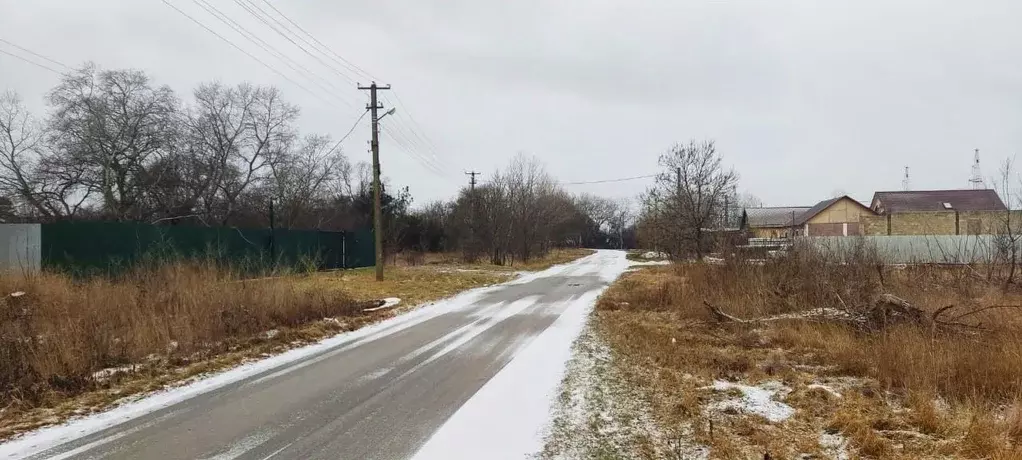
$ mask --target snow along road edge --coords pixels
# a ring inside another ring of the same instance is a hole
[[[605,284],[574,299],[555,322],[516,354],[508,364],[494,376],[454,413],[420,449],[413,460],[428,460],[523,459],[539,453],[542,449],[546,432],[552,420],[552,410],[556,402],[557,392],[572,352],[572,345],[583,329],[599,295],[631,265],[623,251],[599,251],[596,256],[601,264],[596,273]]]
[[[75,417],[62,423],[45,427],[14,437],[0,444],[0,460],[29,457],[63,444],[127,422],[202,394],[248,379],[264,378],[273,375],[283,374],[318,361],[356,346],[381,339],[446,313],[470,307],[483,296],[504,286],[516,284],[547,276],[557,276],[599,255],[595,254],[577,260],[525,275],[505,283],[472,289],[422,306],[413,310],[365,327],[326,338],[314,344],[298,347],[270,357],[246,363],[227,370],[192,378],[158,391],[129,397],[123,402],[105,411],[81,417]]]

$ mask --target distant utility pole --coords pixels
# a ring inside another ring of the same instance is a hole
[[[371,125],[372,129],[371,146],[372,151],[374,210],[373,214],[375,245],[375,264],[376,281],[384,281],[383,238],[383,230],[380,173],[379,146],[379,123],[378,110],[384,107],[378,103],[377,92],[381,90],[389,90],[391,85],[379,86],[374,81],[369,87],[358,85],[358,90],[370,90],[370,103],[366,108],[371,111]]]
[[[909,191],[911,186],[910,183],[909,171],[909,167],[905,165],[905,171],[903,180],[902,184],[904,192],[905,191]]]
[[[476,222],[476,198],[475,187],[477,183],[476,178],[477,175],[481,175],[481,173],[474,171],[470,171],[465,173],[465,174],[470,176],[470,216],[469,239],[469,249],[467,258],[474,261],[476,256],[475,230]]]

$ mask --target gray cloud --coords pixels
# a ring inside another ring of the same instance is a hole
[[[445,178],[429,173],[417,161],[384,142],[385,173],[396,183],[409,184],[420,201],[450,195],[463,180],[461,169],[493,170],[519,150],[536,154],[564,181],[605,179],[655,173],[657,155],[674,142],[695,138],[715,138],[720,151],[742,176],[742,186],[772,205],[813,203],[839,188],[866,200],[875,189],[899,189],[902,166],[910,165],[916,188],[965,187],[973,148],[983,149],[985,173],[994,175],[997,161],[1016,153],[1022,140],[1022,5],[1011,1],[773,1],[695,2],[671,0],[613,1],[382,1],[274,0],[275,4],[344,56],[392,85],[437,147],[447,172]],[[91,59],[106,67],[141,67],[185,96],[196,83],[212,79],[279,84],[302,109],[304,129],[342,135],[357,116],[364,97],[352,83],[318,66],[316,72],[344,89],[341,102],[306,83],[317,95],[309,95],[221,42],[158,1],[0,0],[0,36],[72,65]],[[0,89],[16,89],[42,110],[41,94],[57,80],[54,75],[0,55]],[[317,65],[227,0],[214,3],[311,67]],[[572,187],[613,196],[635,195],[644,188],[642,181]],[[255,54],[256,49],[188,1],[173,2]],[[343,146],[352,158],[364,159],[365,129]]]

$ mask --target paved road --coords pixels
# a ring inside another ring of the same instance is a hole
[[[601,265],[622,254],[602,252],[571,264],[551,269],[518,282],[488,289],[456,304],[430,306],[444,312],[408,326],[397,326],[388,334],[380,334],[259,374],[105,430],[66,443],[31,458],[114,459],[403,459],[412,456],[434,431],[510,360],[518,349],[553,323],[573,298],[606,285],[598,274]]]

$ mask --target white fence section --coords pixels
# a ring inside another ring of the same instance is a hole
[[[39,224],[0,224],[0,271],[19,271],[34,272],[39,270],[41,266],[41,228]]]
[[[834,236],[798,237],[798,241],[812,245],[817,249],[837,257],[841,257],[863,247],[876,250],[879,257],[887,263],[894,264],[923,263],[966,264],[975,263],[988,263],[997,261],[999,256],[1009,252],[1005,238],[994,235],[930,235],[908,236],[870,236],[848,237]]]

